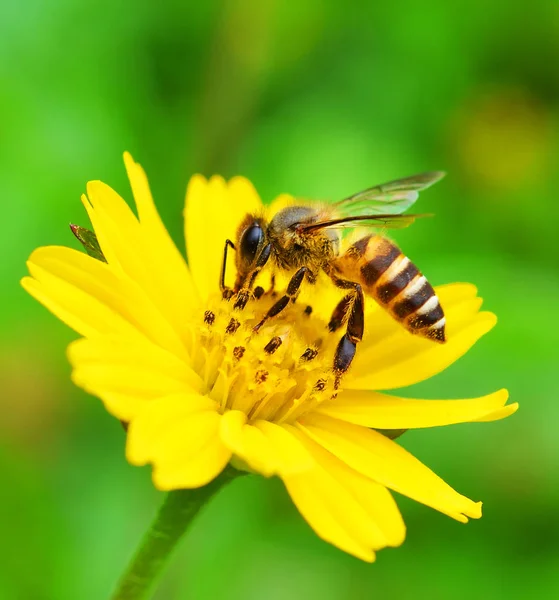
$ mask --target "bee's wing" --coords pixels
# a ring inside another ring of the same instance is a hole
[[[402,213],[414,204],[419,196],[419,192],[440,180],[446,174],[441,171],[433,171],[386,183],[369,188],[334,204],[333,209],[338,217],[348,217],[383,215],[398,215]]]
[[[341,230],[354,229],[360,227],[398,229],[405,228],[412,224],[417,218],[431,216],[428,214],[412,214],[408,215],[392,214],[373,214],[369,215],[361,215],[327,219],[312,223],[299,225],[299,231],[308,232],[325,229],[334,230]]]

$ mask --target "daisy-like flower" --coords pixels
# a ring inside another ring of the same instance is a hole
[[[408,386],[438,374],[462,355],[497,322],[494,314],[479,311],[481,303],[472,284],[454,284],[435,289],[445,312],[447,341],[444,345],[412,335],[370,300],[366,300],[365,333],[350,370],[335,390],[332,368],[333,355],[341,333],[331,334],[326,326],[341,293],[330,282],[320,282],[306,290],[275,319],[271,319],[256,333],[252,330],[274,301],[271,292],[251,299],[243,310],[235,309],[232,301],[223,299],[218,285],[225,239],[235,239],[236,228],[248,212],[270,215],[294,200],[285,194],[265,208],[249,180],[192,177],[186,195],[185,224],[188,264],[172,242],[155,208],[144,171],[127,153],[124,158],[137,209],[138,217],[117,193],[100,181],[89,182],[83,201],[106,262],[65,247],[38,248],[27,261],[31,276],[22,280],[25,289],[82,337],[68,348],[74,383],[101,399],[109,413],[128,424],[126,456],[133,465],[153,464],[153,482],[161,491],[200,487],[215,479],[229,463],[238,468],[280,478],[301,514],[321,538],[366,561],[374,561],[376,550],[403,543],[406,528],[390,491],[396,491],[462,522],[481,516],[481,504],[461,495],[393,440],[401,430],[501,419],[515,412],[517,404],[505,405],[508,395],[504,389],[480,398],[455,400],[407,399],[381,392]],[[268,290],[269,276],[264,271],[256,283]]]

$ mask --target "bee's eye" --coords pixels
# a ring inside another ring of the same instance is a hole
[[[254,262],[258,248],[264,237],[264,232],[259,224],[253,224],[246,229],[242,235],[240,242],[240,251],[242,259],[248,262]]]

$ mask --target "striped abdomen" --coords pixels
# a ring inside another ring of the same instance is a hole
[[[432,286],[411,261],[391,241],[379,235],[366,237],[358,241],[341,257],[335,263],[342,276],[361,283],[366,293],[370,295],[410,332],[441,342],[445,342],[445,317],[438,298]]]

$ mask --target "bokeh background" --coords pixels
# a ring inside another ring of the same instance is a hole
[[[0,423],[0,599],[92,600],[105,599],[162,498],[151,486],[149,470],[130,467],[124,460],[124,431],[96,400],[71,385],[64,347],[76,336],[23,292],[18,283],[30,251],[43,244],[77,245],[67,226],[70,221],[88,225],[79,198],[88,179],[101,179],[131,198],[120,154],[127,148],[146,167],[161,213],[177,242],[183,247],[181,215],[185,186],[192,172],[248,175],[267,201],[283,191],[306,197],[337,199],[375,183],[430,169],[447,169],[448,177],[422,197],[420,209],[437,215],[396,234],[397,241],[434,282],[474,281],[489,308],[499,314],[499,325],[457,364],[433,380],[408,390],[415,397],[469,397],[507,386],[522,409],[505,422],[466,425],[407,433],[401,442],[460,491],[484,502],[484,519],[464,526],[409,500],[398,498],[408,526],[408,538],[402,549],[381,551],[374,566],[362,563],[319,540],[298,515],[279,481],[247,477],[232,484],[208,507],[178,551],[156,596],[160,600],[427,598],[559,598],[558,300],[559,3],[554,0],[532,0],[529,4],[492,0],[414,2],[231,1],[150,3],[104,0],[0,1],[0,286],[0,369],[2,404]]]

